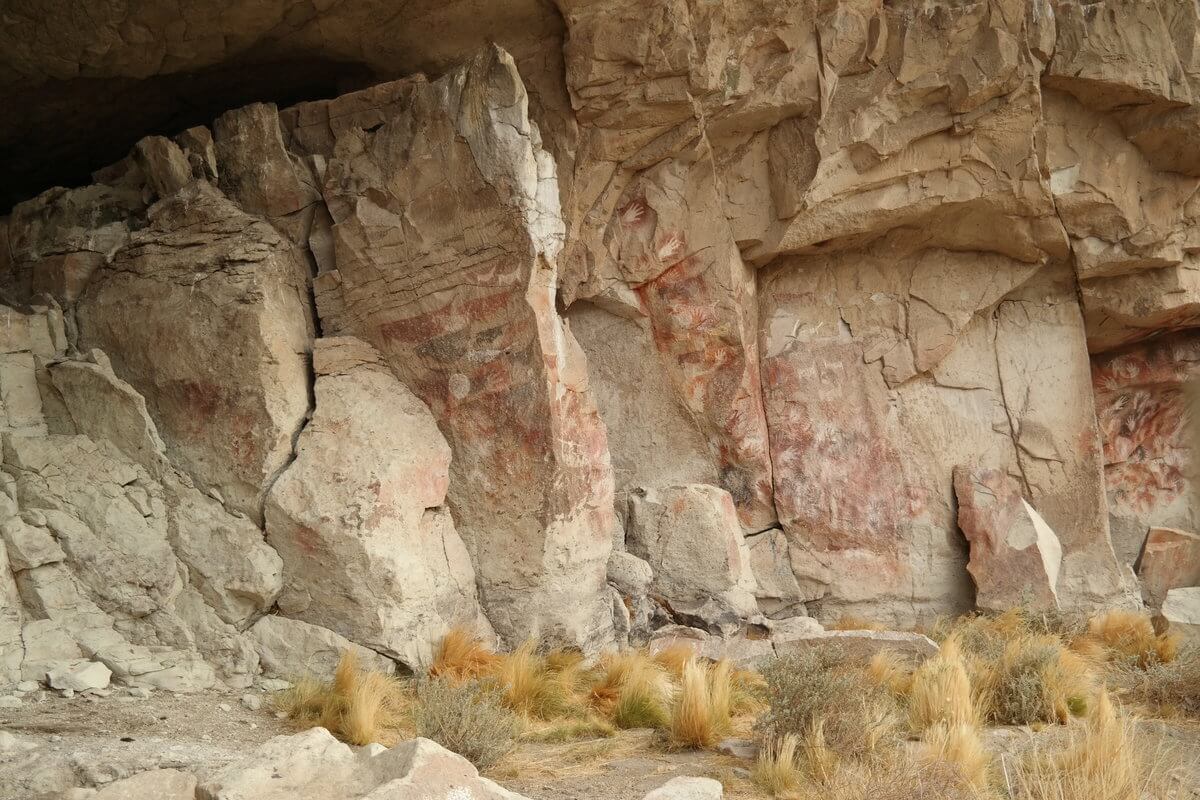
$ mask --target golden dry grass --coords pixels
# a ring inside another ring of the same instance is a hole
[[[654,661],[676,679],[680,679],[687,664],[696,658],[694,649],[686,643],[676,642],[655,653],[652,657]]]
[[[476,679],[493,673],[500,667],[501,657],[494,653],[472,632],[462,627],[455,627],[448,631],[439,644],[429,671],[430,676],[461,680]]]
[[[587,693],[590,706],[613,720],[621,728],[662,728],[667,725],[672,687],[667,672],[644,652],[631,650],[604,655],[594,673]]]
[[[670,746],[685,749],[703,749],[714,745],[722,732],[722,721],[714,708],[711,676],[711,672],[694,660],[684,667],[681,683],[672,706],[668,728]]]
[[[986,750],[977,727],[971,725],[939,723],[926,731],[919,749],[919,759],[926,763],[939,763],[951,764],[959,771],[964,782],[980,792],[986,790],[989,784],[992,755]]]
[[[387,745],[395,743],[410,726],[408,715],[412,702],[409,688],[396,679],[377,672],[360,670],[355,653],[348,651],[342,655],[332,680],[327,683],[308,678],[298,679],[290,689],[280,695],[275,705],[298,723],[306,726],[320,725],[345,742],[356,745],[378,742]]]
[[[885,626],[868,620],[859,616],[851,614],[847,614],[842,616],[831,625],[826,630],[846,631],[861,630],[878,632],[888,630]]]
[[[1081,639],[1091,639],[1099,643],[1113,655],[1134,660],[1143,668],[1152,663],[1170,663],[1178,654],[1179,638],[1172,634],[1157,634],[1150,619],[1144,615],[1124,610],[1112,610],[1089,621],[1087,635]],[[1094,648],[1094,644],[1078,641],[1079,649]]]
[[[938,654],[926,660],[917,670],[913,676],[909,694],[909,721],[913,730],[919,732],[938,724],[976,727],[980,721],[978,698],[972,692],[972,685],[957,639],[953,636],[944,642]]]
[[[794,734],[787,734],[775,741],[767,744],[761,748],[751,773],[751,779],[758,786],[776,797],[785,796],[797,790],[803,780],[803,776],[797,764],[797,752],[800,745],[799,737]]]
[[[874,655],[868,663],[865,672],[866,677],[873,685],[885,689],[896,698],[906,698],[911,692],[913,684],[913,672],[901,656],[892,650],[881,650]]]

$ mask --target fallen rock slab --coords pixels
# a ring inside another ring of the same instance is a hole
[[[958,503],[958,525],[970,543],[970,560],[967,568],[976,584],[976,606],[981,609],[1001,611],[1020,605],[1046,610],[1058,608],[1057,584],[1062,560],[1062,548],[1058,538],[1042,518],[1022,497],[1020,484],[1005,473],[995,469],[976,469],[959,466],[953,470],[953,481]]]
[[[723,788],[720,782],[711,778],[693,777],[680,777],[672,779],[662,786],[645,795],[643,800],[720,800],[723,796]]]
[[[83,691],[91,689],[105,689],[109,684],[113,673],[105,664],[98,662],[75,661],[60,664],[48,670],[46,676],[47,681],[52,688],[62,690]]]
[[[472,798],[476,800],[523,800],[522,796],[508,791],[481,776],[469,761],[430,740],[417,738],[386,749],[373,745],[356,750],[336,740],[326,729],[317,727],[298,734],[274,737],[243,759],[227,766],[198,788],[198,800],[427,800],[431,798]]]
[[[857,661],[867,661],[880,651],[888,650],[920,662],[938,653],[940,647],[925,635],[907,632],[851,630],[853,631],[827,631],[805,635],[801,635],[775,642],[775,652],[780,655],[805,648],[822,647],[838,647],[851,659]]]
[[[194,775],[174,769],[160,769],[146,772],[114,782],[90,797],[94,800],[194,800],[197,780]]]
[[[1161,606],[1170,590],[1200,585],[1200,536],[1191,532],[1170,528],[1150,528],[1138,566],[1138,574],[1145,600],[1152,606]]]
[[[1172,589],[1167,594],[1160,613],[1167,623],[1171,632],[1179,634],[1186,642],[1200,643],[1200,586],[1194,587]]]

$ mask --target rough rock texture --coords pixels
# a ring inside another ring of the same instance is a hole
[[[1138,563],[1138,574],[1145,599],[1152,606],[1160,606],[1171,589],[1200,586],[1200,535],[1186,531],[1164,528],[1151,528],[1147,535],[1144,548]]]
[[[614,532],[613,488],[605,432],[589,395],[585,358],[556,308],[557,262],[564,234],[554,162],[527,113],[527,95],[510,55],[492,48],[433,84],[417,82],[383,125],[351,128],[337,136],[324,181],[337,269],[317,277],[318,303],[325,332],[351,333],[375,345],[398,376],[428,405],[454,451],[448,501],[476,565],[481,597],[498,632],[512,644],[532,635],[592,647],[611,636],[611,613],[603,597],[605,567]]]
[[[350,651],[354,653],[361,668],[390,673],[394,671],[395,665],[390,660],[327,629],[301,621],[272,615],[262,617],[248,631],[265,675],[283,679],[293,679],[304,676],[311,676],[320,680],[331,679],[343,652]]]
[[[144,800],[149,797],[158,800],[193,800],[197,782],[195,776],[175,769],[161,769],[144,772],[134,776],[116,781],[106,786],[92,796],[92,800]]]
[[[431,662],[433,647],[452,626],[487,627],[479,608],[471,560],[448,512],[442,508],[449,480],[450,451],[427,408],[389,372],[380,355],[366,343],[348,336],[318,340],[313,356],[316,375],[314,413],[297,442],[295,459],[273,486],[266,505],[268,540],[282,557],[289,597],[285,614],[318,625],[401,661],[414,670]]]
[[[696,620],[706,627],[735,632],[740,620],[755,614],[754,581],[749,555],[731,496],[719,487],[704,485],[685,485],[652,490],[639,490],[631,494],[626,542],[629,552],[645,561],[654,573],[648,590],[675,615]]]
[[[1200,587],[1190,587],[1169,590],[1162,606],[1161,615],[1168,625],[1170,631],[1180,634],[1186,642],[1200,644]]]
[[[410,1],[400,15],[377,0],[348,4],[195,0],[89,5],[88,14],[33,0],[0,17],[0,101],[24,111],[0,121],[0,158],[15,178],[1,188],[18,202],[0,222],[0,422],[7,479],[0,503],[0,680],[104,651],[117,682],[136,670],[83,634],[108,630],[129,648],[161,648],[243,682],[260,668],[247,629],[272,612],[416,665],[444,626],[468,619],[512,644],[530,637],[593,649],[671,623],[701,624],[744,642],[761,627],[852,613],[907,626],[975,606],[959,509],[954,467],[1000,479],[1056,533],[1063,550],[1057,583],[1038,562],[1063,611],[1083,611],[1134,597],[1128,574],[1153,528],[1200,529],[1200,504],[1188,478],[1183,386],[1195,371],[1200,321],[1200,8],[1196,1],[700,0]],[[366,342],[378,354],[323,371],[317,339]],[[1166,591],[1153,555],[1141,563],[1152,603]]]
[[[724,796],[722,784],[718,781],[711,778],[695,777],[678,777],[670,780],[658,788],[645,795],[644,800],[720,800]]]
[[[217,490],[229,506],[259,521],[265,487],[291,456],[292,441],[309,407],[306,357],[311,335],[310,308],[303,285],[306,268],[300,255],[267,224],[245,213],[205,183],[196,183],[150,207],[147,226],[131,235],[129,244],[95,274],[77,307],[81,342],[108,352],[116,374],[142,394],[173,459],[207,489]],[[230,339],[239,343],[236,349],[224,346]]]
[[[230,765],[199,786],[197,797],[206,800],[342,800],[386,798],[390,800],[419,800],[432,797],[469,797],[481,800],[522,800],[519,796],[480,776],[468,761],[427,739],[416,739],[403,742],[389,749],[370,745],[357,751],[338,741],[325,728],[313,728],[300,734],[275,737],[242,760]]]
[[[1062,561],[1062,547],[1055,533],[1021,495],[1019,482],[995,470],[975,470],[956,466],[953,475],[955,493],[958,501],[958,524],[970,543],[970,560],[967,567],[976,585],[976,607],[997,612],[1024,605],[1036,610],[1050,611],[1058,609],[1057,585]]]

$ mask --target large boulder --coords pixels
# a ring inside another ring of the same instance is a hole
[[[649,564],[653,573],[650,590],[655,597],[669,606],[671,612],[693,618],[706,627],[729,632],[736,630],[741,621],[757,613],[754,595],[755,585],[748,552],[731,495],[719,487],[701,484],[639,490],[631,494],[625,543],[629,551]]]
[[[376,347],[395,374],[429,407],[453,450],[448,502],[475,564],[481,599],[496,630],[512,645],[532,636],[593,649],[611,638],[611,612],[604,573],[614,533],[613,483],[604,428],[591,398],[584,355],[557,310],[557,260],[565,234],[553,161],[528,113],[529,99],[511,56],[492,47],[433,83],[413,82],[407,102],[366,127],[351,126],[336,137],[325,178],[324,195],[331,215],[336,270],[318,275],[315,284],[323,331],[360,337]]]
[[[1023,604],[1040,611],[1058,609],[1057,587],[1062,560],[1062,546],[1054,532],[1022,496],[1021,487],[1016,479],[997,470],[971,468],[959,466],[954,469],[953,478],[958,504],[958,524],[970,544],[971,557],[967,567],[976,585],[976,605],[981,609],[1000,612]]]
[[[282,556],[289,595],[304,599],[289,604],[289,616],[322,626],[419,669],[432,661],[432,648],[452,626],[487,626],[479,607],[471,561],[444,503],[449,482],[450,449],[425,405],[394,377],[376,350],[352,336],[318,340],[314,353],[316,407],[297,443],[296,458],[274,484],[265,507],[269,541]]]
[[[1151,606],[1161,606],[1170,590],[1200,585],[1200,535],[1186,531],[1156,527],[1149,530],[1138,565],[1138,576],[1145,599]]]
[[[291,457],[293,440],[309,408],[307,358],[312,332],[312,316],[304,280],[308,269],[298,251],[268,224],[245,213],[205,182],[196,182],[150,208],[148,225],[130,236],[130,242],[94,274],[77,307],[80,342],[86,347],[98,347],[110,355],[115,373],[142,394],[172,461],[189,473],[203,489],[216,491],[230,507],[260,522],[262,498],[272,479]]]
[[[390,674],[396,670],[394,662],[327,629],[301,621],[274,615],[261,617],[247,632],[256,648],[263,671],[267,676],[289,680],[307,676],[322,680],[331,679],[342,656],[348,652],[354,655],[360,668]]]
[[[1166,622],[1170,631],[1179,634],[1189,643],[1200,644],[1200,587],[1174,588],[1167,592],[1161,611],[1161,616]]]
[[[266,742],[244,758],[225,767],[199,786],[198,797],[202,800],[358,800],[423,800],[434,797],[468,797],[480,800],[524,800],[519,796],[482,777],[468,761],[427,739],[416,739],[403,742],[389,749],[373,747],[356,750],[338,741],[325,728],[313,728],[300,734],[279,736]]]

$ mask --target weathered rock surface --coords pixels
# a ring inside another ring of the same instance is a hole
[[[678,777],[670,780],[658,788],[645,795],[643,800],[720,800],[724,796],[722,784],[718,781],[711,778],[695,777]]]
[[[396,670],[394,662],[325,628],[298,620],[272,615],[263,617],[251,627],[248,633],[253,642],[265,675],[289,680],[309,675],[320,680],[331,679],[342,653],[349,651],[354,653],[361,668],[390,674]]]
[[[1200,587],[1177,588],[1168,591],[1161,610],[1161,615],[1168,625],[1170,631],[1181,635],[1186,642],[1200,644]]]
[[[260,667],[250,628],[270,611],[416,665],[445,626],[466,620],[512,644],[530,637],[593,649],[673,620],[728,633],[850,613],[906,625],[973,608],[1005,605],[1023,590],[965,546],[957,528],[1031,558],[1037,604],[1084,611],[1132,596],[1126,577],[1152,528],[1200,529],[1200,505],[1188,475],[1183,386],[1195,371],[1200,313],[1200,9],[1194,0],[981,2],[587,0],[411,3],[397,16],[374,0],[352,4],[184,0],[178,9],[94,2],[84,16],[38,0],[0,19],[0,98],[24,112],[0,121],[19,203],[0,222],[0,283],[13,306],[0,319],[0,417],[6,477],[0,497],[0,683],[53,661],[102,658],[123,681],[150,657],[245,683]],[[1035,507],[1062,546],[1056,582],[1051,544],[1029,551],[1029,526],[999,525],[980,493],[952,477],[957,465],[1012,481],[1002,493],[1019,517]],[[1142,571],[1151,603],[1181,580],[1147,545]],[[285,109],[249,97],[326,97],[373,75],[410,76]],[[94,169],[92,186],[42,189]],[[63,150],[86,130],[96,150]],[[348,356],[347,336],[379,354]],[[669,504],[649,498],[689,487]]]
[[[479,608],[471,559],[444,507],[449,477],[450,450],[427,408],[393,376],[376,350],[351,336],[318,340],[314,353],[316,407],[297,443],[295,460],[273,485],[266,506],[268,540],[282,557],[289,594],[302,596],[304,608],[290,608],[288,615],[329,629],[417,669],[431,662],[433,647],[452,626],[487,626]]]
[[[1200,535],[1186,531],[1167,528],[1150,528],[1138,564],[1138,575],[1145,599],[1152,606],[1161,606],[1168,592],[1173,589],[1200,586]]]
[[[996,470],[981,470],[958,466],[953,471],[954,488],[958,503],[958,524],[969,542],[971,554],[968,569],[976,585],[976,607],[998,612],[1025,605],[1037,610],[1054,610],[1058,608],[1057,586],[1062,560],[1062,548],[1058,538],[1042,518],[1021,495],[1021,487],[1017,480]]]
[[[104,787],[92,796],[92,800],[146,800],[151,797],[157,800],[194,800],[197,780],[194,775],[174,769],[162,769],[144,772],[134,776],[116,781]]]
[[[631,494],[625,543],[631,553],[648,563],[653,573],[649,591],[668,606],[670,613],[697,620],[704,626],[731,633],[739,628],[741,621],[757,613],[754,595],[755,585],[748,552],[732,498],[725,490],[710,485],[686,485],[636,491]]]
[[[110,356],[115,373],[142,394],[172,459],[206,489],[217,490],[229,506],[260,522],[262,498],[269,483],[290,458],[293,440],[309,408],[307,353],[311,338],[311,312],[302,281],[307,272],[302,256],[267,223],[248,215],[205,183],[196,183],[152,206],[148,213],[148,225],[130,236],[130,243],[94,274],[77,307],[81,341],[88,347],[99,347]]]
[[[564,235],[553,157],[541,147],[539,128],[529,120],[527,94],[510,55],[492,48],[435,83],[414,83],[406,103],[380,125],[353,127],[336,137],[325,180],[337,269],[319,276],[315,284],[324,331],[357,335],[375,346],[398,377],[430,408],[453,450],[448,501],[476,566],[481,598],[498,633],[512,644],[531,636],[594,647],[610,637],[611,613],[605,588],[605,568],[614,532],[613,485],[605,432],[589,393],[585,358],[556,308],[557,262]]]
[[[230,765],[200,785],[197,796],[203,800],[362,800],[418,800],[431,797],[470,797],[482,800],[521,800],[521,797],[480,776],[468,761],[427,739],[408,740],[390,748],[364,748],[358,752],[336,740],[325,728],[313,728],[303,733],[271,739],[241,761]]]

